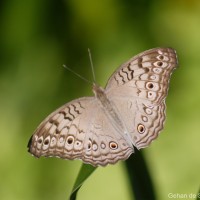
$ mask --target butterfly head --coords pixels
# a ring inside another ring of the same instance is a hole
[[[95,83],[93,83],[92,90],[96,97],[100,96],[98,95],[103,95],[105,93],[103,88],[98,85]]]

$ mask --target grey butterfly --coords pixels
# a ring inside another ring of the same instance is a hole
[[[108,164],[114,164],[120,160],[126,160],[134,151],[134,147],[140,149],[149,146],[152,141],[157,138],[158,134],[163,128],[165,117],[165,99],[167,95],[171,73],[177,67],[177,56],[175,50],[168,48],[156,48],[142,52],[120,66],[112,75],[107,82],[105,89],[94,83],[93,86],[94,97],[83,97],[72,101],[59,108],[48,116],[38,127],[30,139],[28,146],[28,151],[36,157],[44,156],[49,157],[53,156],[65,159],[81,159],[84,163],[88,163],[94,166],[104,166]]]

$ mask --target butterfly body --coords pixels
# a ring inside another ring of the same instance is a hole
[[[104,166],[108,164],[113,164],[120,160],[126,160],[134,151],[134,146],[138,149],[147,147],[158,135],[163,128],[165,117],[165,99],[168,91],[170,75],[177,65],[177,61],[176,52],[170,48],[156,48],[144,52],[132,58],[127,62],[122,65],[113,73],[104,89],[95,84],[93,86],[94,97],[85,97],[71,101],[55,111],[46,118],[38,127],[30,140],[28,147],[30,153],[37,157],[44,156],[56,156],[65,159],[80,159],[87,163],[97,166]]]
[[[102,108],[107,117],[107,120],[111,121],[108,123],[112,124],[118,134],[122,135],[121,136],[126,138],[126,137],[130,135],[127,132],[127,130],[125,124],[120,116],[120,113],[114,103],[110,101],[106,94],[106,91],[102,88],[95,84],[93,86],[93,91],[97,100]],[[132,146],[131,141],[129,142],[130,146]],[[130,140],[130,137],[129,138]]]

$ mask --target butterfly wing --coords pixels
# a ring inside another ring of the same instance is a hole
[[[89,163],[95,166],[99,165],[104,166],[108,164],[113,164],[120,160],[127,159],[133,152],[133,148],[128,145],[121,135],[116,136],[116,131],[112,125],[109,122],[102,107],[98,103],[95,97],[86,97],[74,100],[66,104],[48,116],[39,126],[34,133],[29,142],[28,147],[30,153],[37,157],[43,156],[48,157],[54,156],[66,159],[81,159],[84,163]]]
[[[117,108],[121,116],[132,139],[132,142],[138,149],[146,147],[150,144],[152,140],[156,138],[161,130],[162,130],[165,119],[165,98],[166,98],[169,86],[169,82],[172,71],[177,67],[177,58],[175,50],[168,48],[156,48],[144,52],[134,57],[117,69],[110,78],[106,87],[106,93],[109,99]]]

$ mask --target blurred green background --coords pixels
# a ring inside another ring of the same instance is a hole
[[[0,193],[1,199],[8,200],[13,199],[19,200],[24,199],[66,199],[71,190],[81,164],[81,161],[67,161],[55,158],[34,159],[27,151],[27,143],[34,130],[44,118],[58,107],[75,98],[92,95],[91,87],[62,67],[65,64],[91,81],[92,78],[87,48],[91,49],[97,79],[99,84],[104,86],[108,78],[117,67],[134,55],[148,49],[160,46],[165,47],[172,47],[177,50],[179,61],[179,68],[173,73],[167,103],[167,119],[164,130],[158,139],[148,148],[143,151],[150,170],[158,199],[168,199],[168,193],[196,194],[200,184],[200,177],[199,173],[200,165],[200,74],[200,1],[196,0],[117,0],[103,0],[99,1],[87,0],[26,0],[1,0],[0,5],[0,138]],[[80,190],[78,199],[86,200],[90,199],[101,200],[99,199],[132,200],[133,196],[123,161],[115,165],[97,169]]]

